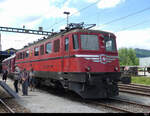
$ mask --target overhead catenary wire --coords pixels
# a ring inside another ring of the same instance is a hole
[[[129,14],[125,16],[120,17],[107,22],[98,26],[97,27],[97,28],[105,25],[105,26],[112,23],[122,20],[123,20],[127,18],[138,14],[144,12],[148,10],[150,10],[150,7],[147,7],[147,8],[137,11],[133,13]]]
[[[132,25],[131,25],[127,27],[125,27],[121,29],[120,30],[115,32],[116,34],[118,32],[127,30],[127,29],[135,27],[146,23],[150,22],[150,19],[146,20],[145,20],[139,23]]]
[[[97,28],[105,25],[105,26],[112,23],[122,20],[123,20],[127,18],[138,14],[144,12],[148,10],[150,10],[150,7],[146,7],[148,8],[145,8],[141,10],[134,12],[125,16],[120,17],[107,22],[98,26],[97,27]],[[92,4],[89,5],[83,8],[69,16],[70,17],[80,12],[81,12],[86,9],[94,5],[100,1],[101,0],[98,0]],[[60,20],[62,21],[57,22],[50,26],[53,27],[55,25],[56,25],[66,20],[64,19]]]
[[[79,12],[81,12],[86,9],[98,3],[100,0],[98,0],[92,4],[89,5],[83,8],[76,12],[71,15],[70,16],[70,17],[78,13]]]
[[[70,17],[80,12],[81,12],[86,9],[98,3],[100,0],[97,0],[97,1],[83,8],[82,8],[78,11],[74,13],[67,17]],[[57,22],[50,26],[51,27],[52,27],[66,20],[64,19],[60,20],[59,22]]]

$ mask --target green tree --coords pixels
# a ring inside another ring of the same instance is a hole
[[[129,66],[130,64],[130,66],[139,65],[139,60],[136,56],[136,51],[134,49],[130,48],[120,48],[118,51],[120,64],[121,66],[125,65]]]

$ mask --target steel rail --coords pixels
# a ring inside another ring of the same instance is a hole
[[[148,93],[134,91],[125,89],[120,89],[119,87],[119,92],[132,93],[130,94],[142,95],[150,97],[150,94],[146,94]]]
[[[123,112],[128,113],[136,113],[131,111],[130,111],[116,107],[112,105],[104,104],[106,103],[93,102],[93,103],[107,108],[111,108],[111,109]]]
[[[131,85],[144,87],[149,87],[150,89],[150,85],[137,84],[131,83],[132,84],[128,84]]]
[[[119,85],[119,88],[122,89],[126,89],[138,91],[145,92],[149,92],[150,94],[150,89],[148,88],[142,88],[133,86],[129,86]]]
[[[119,84],[118,87],[119,85],[119,90],[120,92],[124,92],[138,95],[150,96],[150,87],[149,89],[150,86],[141,85],[137,84]]]
[[[150,90],[150,87],[145,87],[138,85],[119,85],[117,86],[126,87],[132,87],[141,89],[145,89]]]
[[[110,98],[110,99],[119,101],[131,104],[140,106],[145,107],[150,109],[150,105],[141,104],[133,101],[128,101],[124,99],[120,99],[119,97],[119,99],[115,98]],[[149,111],[149,113],[150,113],[150,112]]]
[[[146,85],[138,84],[118,84],[119,86],[123,86],[136,87],[143,88],[150,89],[150,86]]]
[[[0,101],[3,105],[6,109],[7,107],[7,110],[11,113],[16,113],[6,104],[5,103],[1,98]]]

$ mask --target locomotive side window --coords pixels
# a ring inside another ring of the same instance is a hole
[[[69,51],[69,38],[67,38],[69,37],[65,38],[65,51]]]
[[[113,38],[105,37],[104,36],[105,46],[106,51],[112,52],[116,51],[115,42],[115,40]]]
[[[34,50],[34,56],[38,56],[39,54],[39,47],[36,47]]]
[[[79,49],[78,38],[77,34],[75,34],[72,36],[73,40],[73,49]]]
[[[25,56],[27,59],[29,56],[29,50],[27,50]]]
[[[45,50],[46,54],[48,54],[52,52],[52,43],[50,42],[46,44],[46,52]]]
[[[83,35],[79,36],[81,37],[81,48],[85,50],[99,50],[99,45],[98,36],[96,35]]]
[[[40,55],[44,55],[44,45],[41,45],[40,48]]]
[[[60,46],[60,40],[58,39],[59,40],[55,40],[54,43],[54,52],[59,52]]]

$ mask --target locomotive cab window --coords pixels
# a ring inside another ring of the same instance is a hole
[[[65,38],[65,51],[69,51],[69,38],[67,38],[69,37]]]
[[[34,50],[34,56],[38,56],[39,54],[39,47],[36,47]]]
[[[116,47],[114,38],[106,37],[104,37],[105,46],[105,50],[111,52],[112,52],[116,51]]]
[[[46,44],[46,52],[45,50],[46,54],[48,54],[52,52],[52,43],[50,42]]]
[[[80,36],[81,42],[81,48],[84,50],[99,50],[99,45],[98,36],[96,35],[82,35]]]
[[[73,49],[79,49],[78,38],[77,34],[75,34],[72,36],[73,40]]]

